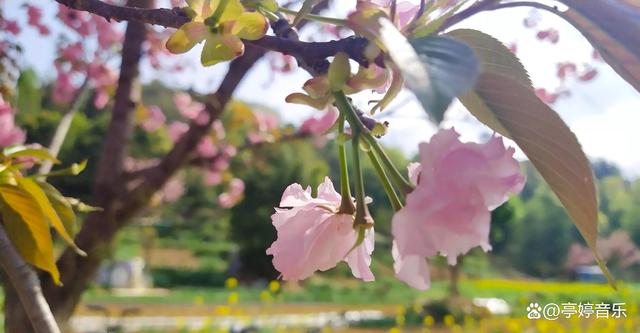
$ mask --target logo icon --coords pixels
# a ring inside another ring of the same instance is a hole
[[[531,303],[526,307],[527,313],[527,318],[530,319],[540,319],[541,317],[542,307],[537,303]]]

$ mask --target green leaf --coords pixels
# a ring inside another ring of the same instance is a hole
[[[59,272],[56,266],[53,251],[53,243],[47,220],[38,204],[30,194],[19,187],[7,185],[0,185],[0,211],[4,222],[4,226],[10,239],[25,261],[38,268],[48,272],[56,284],[61,285]]]
[[[443,118],[444,113],[454,98],[472,87],[479,72],[478,62],[472,49],[465,44],[446,37],[423,37],[408,41],[404,36],[388,19],[382,17],[378,19],[380,40],[394,62],[400,69],[409,88],[414,92],[426,111],[430,114],[433,120],[439,123]]]
[[[447,33],[446,35],[461,41],[470,46],[474,51],[479,60],[482,72],[499,74],[519,82],[528,87],[532,86],[528,73],[517,57],[504,45],[499,41],[493,37],[480,31],[469,29],[458,29]],[[475,91],[471,90],[461,96],[460,99],[463,104],[479,120],[506,137],[511,137],[509,133],[495,117],[491,110],[487,108]]]
[[[28,69],[21,72],[17,84],[17,108],[22,113],[34,112],[39,112],[41,109],[42,91],[39,85],[37,74],[31,69]]]
[[[451,38],[443,37],[421,37],[410,41],[422,61],[426,66],[432,88],[425,91],[414,91],[424,107],[436,122],[441,122],[446,110],[454,98],[467,91],[473,87],[480,70],[479,63],[473,50],[468,46]]]
[[[20,187],[31,195],[40,207],[45,216],[57,232],[65,241],[70,246],[80,255],[85,255],[87,254],[76,246],[71,236],[67,231],[58,213],[54,208],[43,189],[32,179],[27,178],[18,178],[17,180],[19,188]]]
[[[518,145],[555,193],[591,249],[613,287],[613,279],[600,259],[595,252],[598,232],[598,206],[595,186],[590,164],[577,139],[558,114],[538,98],[530,87],[512,78],[497,73],[485,72],[479,77],[475,90],[478,98],[473,102],[481,104],[481,109],[490,111],[501,126]],[[466,105],[473,114],[478,105],[472,104]]]
[[[531,88],[532,83],[526,70],[516,55],[511,52],[503,43],[491,36],[483,32],[471,29],[458,29],[446,33],[445,35],[456,39],[465,43],[472,48],[480,63],[482,72],[490,72],[500,74],[521,82]]]
[[[48,160],[54,163],[59,163],[58,159],[53,156],[47,149],[43,148],[31,148],[24,146],[12,146],[14,147],[5,148],[2,152],[3,155],[10,158],[27,157],[31,157],[37,159],[37,163],[41,162],[44,160]]]
[[[84,160],[79,163],[74,163],[70,166],[66,168],[55,170],[47,174],[34,175],[33,178],[47,177],[68,176],[75,176],[81,173],[87,166],[88,160]]]
[[[77,233],[77,227],[76,216],[70,203],[55,187],[48,183],[40,181],[36,182],[42,189],[45,192],[46,196],[59,217],[67,233],[73,238]]]
[[[599,52],[604,60],[624,79],[640,92],[640,33],[640,7],[636,0],[598,1],[570,0],[562,1],[571,8],[560,15],[577,28],[585,37]]]
[[[598,214],[596,191],[589,162],[575,136],[557,114],[538,98],[533,90],[528,73],[517,57],[500,42],[489,35],[475,30],[459,29],[446,34],[467,43],[476,53],[481,64],[482,72],[474,90],[466,93],[460,99],[464,106],[477,118],[495,131],[514,140],[527,156],[560,200],[592,250],[603,271],[613,286],[613,278],[595,252],[596,247]]]
[[[103,211],[103,209],[102,208],[88,205],[76,198],[66,197],[67,202],[72,205],[75,209],[76,211],[84,213],[88,213],[92,212]]]

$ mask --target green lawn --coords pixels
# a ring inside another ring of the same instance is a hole
[[[85,294],[84,303],[180,304],[227,304],[231,293],[237,293],[237,301],[241,304],[252,304],[264,302],[266,297],[275,299],[283,303],[306,303],[357,304],[394,304],[409,305],[416,302],[445,298],[448,294],[448,284],[444,282],[434,282],[429,290],[425,292],[416,291],[393,279],[384,279],[371,283],[362,283],[354,281],[340,282],[334,280],[314,279],[305,284],[294,288],[286,286],[276,294],[270,293],[267,288],[240,286],[234,289],[218,288],[182,288],[170,290],[169,295],[124,297],[115,296],[102,289],[92,289]],[[520,308],[530,302],[548,303],[575,302],[623,302],[636,304],[640,303],[640,284],[629,284],[619,283],[617,292],[605,284],[600,284],[569,282],[547,282],[530,280],[479,279],[479,280],[461,280],[460,289],[461,295],[468,298],[481,297],[496,297],[505,299],[511,307]]]

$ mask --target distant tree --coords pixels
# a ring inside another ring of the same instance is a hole
[[[509,259],[514,267],[525,273],[539,277],[549,277],[554,276],[562,272],[568,249],[575,238],[575,228],[567,222],[569,218],[547,186],[538,188],[530,199],[525,202],[526,209],[515,233],[514,237],[510,242],[510,250]]]
[[[242,156],[231,167],[245,183],[244,199],[231,210],[230,224],[231,238],[238,248],[238,257],[240,266],[236,273],[245,278],[276,278],[277,274],[271,262],[271,257],[266,255],[265,251],[276,238],[276,232],[270,222],[270,217],[274,212],[274,207],[278,207],[281,199],[282,189],[292,183],[299,183],[304,187],[318,184],[328,172],[328,167],[326,163],[309,142],[296,142],[291,144],[275,146],[266,146],[254,152],[250,159]]]
[[[594,174],[597,179],[601,179],[610,176],[616,176],[621,177],[622,174],[620,168],[616,165],[610,162],[605,160],[600,159],[591,163]]]

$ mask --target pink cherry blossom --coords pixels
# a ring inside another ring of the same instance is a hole
[[[243,198],[245,186],[244,182],[240,179],[234,177],[229,184],[228,191],[223,193],[218,196],[218,204],[223,208],[230,208],[236,205]]]
[[[180,92],[175,94],[174,99],[175,104],[182,116],[188,119],[193,120],[197,119],[204,109],[204,104],[198,102],[194,102],[191,96],[187,93]]]
[[[254,116],[256,120],[256,126],[259,131],[264,132],[270,131],[278,126],[278,119],[276,115],[272,113],[266,112],[254,112]]]
[[[64,70],[57,65],[58,71],[58,76],[54,84],[52,95],[54,102],[58,104],[68,104],[74,98],[76,91],[77,87],[73,84],[72,75],[70,72]]]
[[[12,20],[0,20],[0,28],[14,35],[18,35],[21,31],[20,27],[16,21]]]
[[[339,114],[337,110],[333,107],[329,107],[322,116],[318,117],[312,117],[304,121],[299,130],[302,133],[316,135],[321,135],[327,132],[334,124],[338,118]]]
[[[162,111],[158,106],[150,106],[146,109],[148,110],[148,114],[146,118],[141,125],[144,131],[149,132],[153,132],[157,130],[164,125],[165,121],[166,121],[166,117]]]
[[[220,172],[216,170],[207,169],[205,173],[205,177],[204,179],[205,185],[210,186],[214,186],[218,185],[222,182],[223,178],[221,172]]]
[[[177,142],[180,138],[181,136],[187,132],[189,128],[188,124],[184,123],[185,122],[174,121],[169,125],[167,130],[169,138],[174,142]]]
[[[76,63],[81,62],[84,54],[84,48],[82,42],[76,42],[62,47],[59,49],[60,57],[65,61],[72,63]]]
[[[15,144],[20,144],[24,143],[25,139],[25,135],[24,131],[19,128],[15,126],[14,117],[14,111],[9,104],[4,101],[0,94],[0,147],[4,147]]]
[[[199,142],[197,147],[196,150],[199,156],[205,158],[211,158],[217,155],[219,151],[212,141],[209,137],[205,137]]]
[[[176,202],[186,191],[184,181],[180,176],[176,176],[171,178],[166,182],[161,191],[161,197],[163,202],[170,203]]]
[[[490,211],[506,201],[510,193],[518,193],[524,187],[525,177],[521,174],[518,162],[513,158],[514,148],[505,148],[502,138],[494,136],[486,144],[462,143],[459,139],[459,134],[453,129],[441,131],[432,137],[430,142],[419,144],[420,164],[410,166],[410,178],[417,183],[416,189],[407,196],[406,205],[395,214],[392,221],[394,267],[398,278],[416,288],[425,290],[429,285],[429,276],[424,257],[441,254],[447,257],[449,264],[454,265],[458,256],[464,254],[474,247],[481,246],[486,252],[492,248],[489,243]]]
[[[340,205],[341,195],[335,191],[333,184],[328,177],[317,189],[317,197],[312,197],[310,187],[304,189],[298,184],[292,184],[285,190],[279,206],[289,208],[276,208],[276,212],[272,216],[272,222],[277,231],[277,239],[266,252],[273,257],[273,265],[281,274],[282,279],[294,281],[309,278],[316,270],[324,271],[335,267],[339,262],[344,261],[348,264],[354,276],[365,281],[373,281],[374,277],[369,267],[371,262],[371,255],[374,245],[374,233],[373,228],[366,230],[365,241],[354,249],[358,234],[353,225],[353,216],[337,213]]]
[[[26,5],[28,18],[28,24],[32,26],[38,30],[41,35],[48,35],[50,32],[49,28],[43,25],[41,21],[42,17],[42,10],[38,7],[31,5]]]

